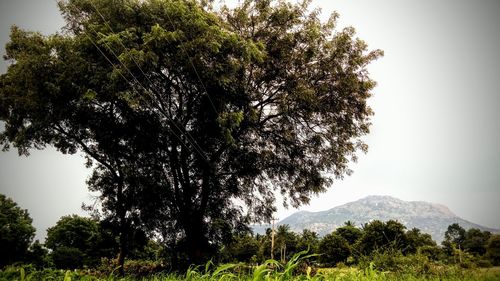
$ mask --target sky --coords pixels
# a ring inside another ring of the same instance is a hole
[[[357,30],[357,36],[367,42],[370,49],[382,49],[386,55],[369,66],[370,75],[378,84],[369,103],[375,113],[370,134],[364,139],[369,146],[368,154],[360,156],[358,162],[351,164],[353,175],[333,184],[326,193],[312,197],[310,204],[299,210],[321,211],[371,195],[388,195],[409,201],[425,201],[443,204],[460,217],[488,227],[500,228],[500,112],[497,108],[500,104],[500,31],[500,1],[432,0],[407,1],[403,0],[350,0],[322,1],[314,0],[311,6],[321,8],[324,21],[334,10],[340,14],[339,27],[352,26]],[[81,209],[82,202],[91,203],[93,198],[84,184],[90,172],[85,167],[82,155],[64,155],[49,147],[41,151],[32,151],[30,157],[19,157],[15,151],[0,152],[0,192],[10,197],[30,213],[37,231],[36,239],[44,240],[47,227],[53,226],[61,216],[71,214],[86,215]],[[4,54],[11,24],[48,34],[56,33],[64,24],[54,0],[0,0],[0,52]],[[275,217],[282,219],[298,210],[280,207]],[[1,61],[0,73],[6,72],[7,62]],[[227,1],[229,6],[234,6],[238,1]]]

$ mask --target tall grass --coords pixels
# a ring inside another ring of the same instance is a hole
[[[352,280],[367,281],[415,281],[419,280],[436,281],[440,280],[445,281],[472,280],[489,281],[500,280],[500,268],[495,268],[488,270],[466,270],[458,268],[449,268],[446,274],[418,274],[410,272],[393,272],[377,270],[373,262],[363,269],[351,267],[320,269],[317,274],[313,274],[313,269],[307,265],[307,259],[316,255],[309,255],[304,251],[293,256],[287,263],[283,264],[275,260],[269,260],[257,266],[248,266],[244,264],[225,264],[217,266],[210,261],[205,265],[190,267],[184,275],[170,274],[159,274],[147,277],[139,278],[128,277],[122,278],[117,277],[111,274],[105,278],[87,274],[82,271],[67,271],[50,269],[40,270],[35,270],[31,267],[22,268],[16,267],[8,267],[0,271],[0,281],[15,280],[25,281],[36,280],[87,281],[178,281],[182,280],[191,281],[230,281],[234,280],[253,281],[299,281],[308,280],[317,281],[321,280],[344,281]]]

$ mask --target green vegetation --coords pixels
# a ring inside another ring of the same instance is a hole
[[[287,203],[297,207],[308,202],[311,196],[325,191],[333,180],[350,174],[349,163],[368,148],[362,138],[368,133],[372,114],[367,102],[375,85],[367,70],[368,65],[383,54],[378,50],[371,51],[365,42],[357,38],[353,28],[336,29],[337,14],[325,23],[320,20],[318,11],[309,9],[309,0],[294,4],[283,1],[246,0],[234,9],[211,9],[211,0],[154,0],[140,1],[67,0],[58,2],[67,25],[64,32],[47,36],[13,26],[5,57],[9,61],[7,73],[0,76],[0,120],[6,123],[0,135],[0,144],[6,149],[13,147],[21,154],[51,145],[63,153],[84,153],[93,172],[88,181],[89,189],[99,194],[100,217],[110,222],[118,236],[118,261],[123,266],[126,257],[132,257],[130,242],[136,233],[155,233],[170,256],[169,263],[183,270],[193,263],[202,263],[217,256],[217,250],[234,236],[247,231],[249,223],[268,221],[275,210],[275,193],[280,192]],[[278,240],[277,255],[284,259],[289,258],[294,246]],[[73,256],[90,256],[79,248],[71,246],[60,250]]]
[[[282,193],[286,204],[297,207],[328,188],[332,181],[350,174],[349,163],[356,160],[357,153],[368,151],[362,137],[369,132],[372,111],[366,103],[375,85],[366,68],[383,53],[369,50],[366,43],[356,37],[354,28],[336,29],[336,14],[327,22],[320,22],[319,11],[309,9],[310,0],[292,4],[287,1],[245,0],[235,9],[213,10],[212,1],[198,0],[67,0],[58,2],[67,24],[65,32],[47,36],[13,26],[5,57],[10,62],[7,72],[0,76],[0,121],[5,123],[0,139],[3,149],[16,148],[21,155],[51,145],[63,153],[84,153],[92,173],[87,183],[90,190],[99,193],[99,210],[89,208],[94,217],[64,216],[49,230],[46,243],[32,242],[34,230],[28,213],[4,196],[0,195],[0,280],[117,280],[116,276],[137,280],[380,280],[454,280],[490,278],[487,273],[475,268],[497,265],[500,259],[499,236],[475,229],[465,230],[458,225],[450,225],[442,248],[418,229],[407,230],[397,221],[373,221],[359,228],[350,222],[322,238],[308,229],[297,235],[286,224],[259,236],[250,232],[249,223],[269,220],[276,209],[275,194]]]
[[[112,274],[105,276],[86,270],[67,271],[50,269],[38,270],[31,267],[8,267],[0,272],[0,280],[54,280],[69,281],[73,280],[114,281],[174,281],[179,280],[194,281],[245,280],[252,281],[325,280],[338,280],[395,281],[438,280],[444,281],[467,280],[491,281],[500,279],[500,267],[480,270],[465,269],[457,267],[447,267],[436,265],[422,265],[418,261],[412,265],[408,265],[395,272],[381,271],[374,268],[374,262],[365,268],[349,267],[323,268],[315,270],[303,263],[310,256],[300,256],[303,252],[293,256],[285,265],[275,260],[269,260],[262,264],[250,267],[240,264],[224,264],[216,267],[210,261],[204,266],[192,267],[187,270],[185,274],[169,274],[163,273],[151,275],[147,277],[130,277],[119,278]],[[423,275],[421,270],[426,267],[428,272]]]
[[[229,242],[218,249],[214,259],[202,266],[191,265],[186,271],[176,270],[170,262],[170,255],[162,244],[147,238],[139,232],[127,244],[136,246],[129,249],[131,258],[125,262],[123,268],[124,280],[353,280],[497,280],[500,276],[500,270],[492,265],[498,265],[499,236],[473,229],[464,230],[458,225],[451,224],[440,247],[426,234],[417,229],[406,230],[402,224],[396,221],[383,222],[375,220],[358,228],[350,222],[323,237],[319,237],[313,232],[305,229],[301,234],[293,233],[287,225],[280,225],[275,232],[275,246],[273,254],[276,259],[269,259],[271,252],[272,229],[268,229],[265,235],[243,233],[233,236]],[[24,250],[25,256],[10,260],[11,265],[0,269],[0,280],[120,280],[120,266],[114,255],[118,247],[119,233],[108,228],[106,221],[74,216],[63,216],[55,226],[49,228],[45,245],[36,241]],[[22,237],[11,237],[14,244],[24,241]],[[19,209],[11,199],[4,199],[14,209]],[[461,249],[454,245],[457,240],[466,246]],[[22,217],[30,217],[25,210]],[[32,229],[30,223],[23,228]],[[4,225],[11,225],[8,220]]]
[[[28,250],[35,233],[35,229],[32,225],[32,220],[27,211],[22,209],[11,199],[0,193],[0,268],[8,264],[18,261],[25,260],[28,254]]]

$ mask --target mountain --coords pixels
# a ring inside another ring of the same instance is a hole
[[[444,234],[450,224],[457,223],[465,229],[476,228],[493,232],[500,232],[500,230],[485,227],[460,218],[443,205],[419,201],[405,201],[389,196],[369,196],[362,199],[349,203],[324,211],[316,212],[300,211],[293,214],[277,223],[277,225],[284,224],[288,224],[293,232],[300,232],[304,229],[308,229],[316,232],[321,236],[328,234],[338,227],[343,226],[345,222],[349,220],[353,222],[358,226],[374,220],[379,220],[384,221],[391,220],[396,220],[403,224],[409,229],[416,227],[422,231],[431,235],[436,242],[440,243],[444,238]],[[262,233],[266,230],[264,226],[257,226],[253,230],[258,233]]]

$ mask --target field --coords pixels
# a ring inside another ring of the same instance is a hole
[[[105,277],[97,277],[81,271],[45,270],[27,273],[20,269],[15,271],[7,270],[0,273],[0,280],[18,280],[22,281],[47,280],[54,280],[69,281],[73,280],[102,281],[173,281],[190,280],[194,281],[201,280],[219,281],[226,280],[249,280],[247,281],[270,280],[276,281],[283,280],[332,280],[341,281],[346,280],[375,281],[407,281],[426,280],[430,281],[435,280],[449,281],[462,280],[482,280],[487,281],[500,280],[500,267],[478,270],[462,270],[446,274],[442,276],[436,275],[419,275],[408,273],[398,274],[373,270],[361,270],[354,268],[336,269],[332,268],[322,269],[314,276],[306,274],[294,275],[289,274],[284,271],[273,271],[257,269],[252,273],[235,273],[227,270],[228,264],[211,272],[205,272],[202,270],[190,270],[185,275],[163,274],[146,277],[136,278],[131,277],[119,278],[112,275]]]
[[[251,267],[243,264],[225,264],[217,267],[210,262],[206,265],[188,269],[185,274],[157,274],[152,276],[119,278],[113,274],[102,276],[95,272],[83,270],[68,271],[51,269],[37,270],[32,267],[8,267],[0,272],[0,281],[8,280],[31,281],[37,280],[86,281],[177,281],[185,280],[190,281],[219,281],[240,280],[257,281],[326,280],[345,281],[349,280],[372,281],[415,281],[420,280],[435,281],[482,280],[487,281],[500,280],[500,267],[496,267],[480,269],[466,269],[450,266],[444,266],[436,268],[430,268],[428,273],[410,272],[385,272],[374,269],[373,263],[367,269],[361,269],[354,267],[311,269],[299,261],[302,259],[298,258],[283,265],[273,260],[269,260],[265,263],[258,266]]]

